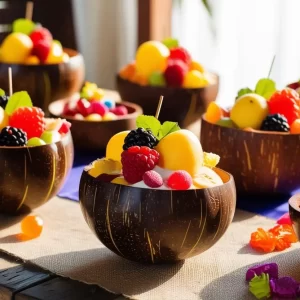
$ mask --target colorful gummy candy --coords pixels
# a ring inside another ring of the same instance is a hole
[[[41,217],[36,215],[31,215],[33,216],[28,216],[23,219],[21,223],[21,230],[23,235],[31,239],[39,237],[41,235],[43,228],[43,221]]]

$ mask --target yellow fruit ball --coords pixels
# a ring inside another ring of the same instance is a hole
[[[260,129],[261,125],[263,121],[267,116],[269,111],[268,110],[268,106],[267,102],[265,98],[259,95],[253,93],[249,93],[240,97],[235,103],[231,110],[230,117],[233,122],[241,129],[245,128],[250,127],[254,129]]]
[[[136,53],[136,69],[139,74],[147,78],[154,72],[157,71],[164,72],[167,66],[167,60],[170,54],[169,49],[165,45],[158,41],[149,41],[142,44],[138,49]]]
[[[203,152],[202,147],[198,138],[191,131],[184,129],[171,133],[160,140],[158,144],[155,149],[159,152],[160,156],[158,165],[159,167],[175,171],[176,170],[185,170],[193,177],[198,171],[203,164]]]
[[[58,64],[63,62],[64,60],[64,54],[62,46],[58,43],[56,42],[52,42],[49,55],[48,56],[45,63],[48,64]]]
[[[206,72],[205,71],[204,67],[199,63],[196,61],[192,61],[190,64],[189,69],[192,70],[196,70],[202,73]]]
[[[38,57],[34,55],[29,55],[31,56],[27,57],[24,63],[28,65],[39,65],[40,63],[40,61]]]
[[[7,115],[2,107],[0,107],[0,129],[1,131],[4,127],[8,126],[9,122],[9,118],[8,115]]]
[[[92,121],[101,121],[102,119],[101,115],[97,114],[92,114],[88,115],[86,118],[85,116],[85,120]]]
[[[110,182],[113,183],[122,185],[126,185],[126,186],[130,184],[123,178],[125,177],[118,177],[114,179]]]
[[[1,49],[1,61],[5,63],[22,64],[23,64],[26,59],[30,54],[33,48],[33,44],[29,36],[28,36],[24,34],[15,32],[16,33],[12,33],[6,37],[2,44]]]
[[[124,142],[126,137],[130,131],[129,130],[127,131],[123,131],[116,134],[110,139],[107,145],[106,150],[106,157],[107,159],[111,159],[117,161],[121,161],[121,153],[123,152],[123,148]]]
[[[103,117],[103,121],[109,121],[116,120],[117,118],[117,117],[114,113],[110,112],[107,112]]]
[[[192,70],[187,72],[184,78],[183,87],[186,88],[201,88],[207,86],[209,83],[206,77],[200,72],[196,70]]]

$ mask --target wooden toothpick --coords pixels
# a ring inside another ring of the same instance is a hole
[[[27,20],[32,20],[33,15],[34,3],[32,1],[28,1],[30,2],[27,2],[26,6],[26,10],[25,17]]]
[[[156,112],[155,117],[157,120],[159,117],[159,116],[161,108],[163,102],[164,96],[161,95],[159,101]]]
[[[13,89],[12,76],[12,69],[10,66],[8,69],[8,76],[9,90],[9,94],[11,97],[13,93]]]
[[[269,70],[268,77],[266,78],[270,78],[270,77],[273,67],[275,61],[276,55],[274,55],[271,65]]]

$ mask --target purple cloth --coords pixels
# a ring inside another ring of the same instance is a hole
[[[276,196],[272,195],[266,196],[239,196],[237,200],[237,208],[241,209],[258,214],[271,218],[276,219],[280,218],[284,213],[288,212],[288,199],[294,194],[300,191],[299,189],[290,195],[284,195]],[[73,167],[65,184],[61,191],[59,192],[58,196],[72,200],[77,201],[79,200],[78,189],[79,191],[79,184],[82,172],[85,166],[89,165],[93,161],[98,158],[102,158],[104,156],[104,152],[94,153],[90,153],[76,152]]]

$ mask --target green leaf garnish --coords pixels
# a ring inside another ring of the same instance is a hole
[[[160,134],[160,139],[161,139],[167,135],[173,132],[180,130],[178,123],[174,122],[166,121],[161,125]]]
[[[275,91],[276,93],[276,84],[273,80],[269,79],[260,79],[257,83],[255,89],[255,93],[262,96],[263,97],[268,100],[273,94]]]
[[[246,94],[253,93],[253,91],[249,88],[243,88],[239,90],[237,96],[236,95],[236,100],[242,96]]]
[[[5,91],[1,89],[0,90],[0,96],[5,96]]]
[[[167,135],[173,132],[180,130],[180,128],[176,122],[171,122],[167,121],[165,122],[161,125],[160,121],[153,116],[150,116],[142,115],[137,118],[136,123],[137,128],[139,128],[150,129],[154,136],[159,140],[166,136]]]
[[[32,21],[27,19],[23,19],[22,18],[15,20],[12,25],[12,28],[13,32],[23,33],[24,34],[29,35],[33,32],[36,27],[36,24]]]
[[[28,93],[24,91],[20,91],[22,92],[17,92],[12,95],[9,99],[6,106],[5,111],[9,116],[13,114],[14,111],[20,107],[32,107],[33,105],[30,97]]]

